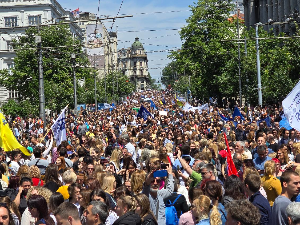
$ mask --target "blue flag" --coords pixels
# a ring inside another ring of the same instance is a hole
[[[234,112],[232,116],[233,121],[235,117],[238,116],[242,119],[240,120],[245,120],[245,119],[242,115],[237,107],[235,107]]]
[[[166,104],[165,99],[164,97],[162,100],[162,103],[165,105]]]
[[[219,112],[218,113],[222,120],[226,121],[226,122],[230,120],[230,119],[226,117],[222,114]]]
[[[285,129],[289,130],[293,129],[292,128],[289,123],[289,122],[285,116],[284,114],[280,117],[282,117],[282,119],[279,123],[280,128],[284,127]]]
[[[148,116],[151,116],[152,117],[151,113],[142,105],[141,106],[138,112],[137,117],[140,117],[144,119],[145,120],[147,120]]]
[[[157,110],[157,108],[153,101],[151,99],[150,101],[150,107]]]
[[[269,115],[264,119],[262,119],[257,122],[257,125],[260,125],[258,124],[265,121],[267,126],[270,127],[271,127],[270,119]]]

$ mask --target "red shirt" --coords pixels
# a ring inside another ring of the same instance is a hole
[[[43,180],[41,180],[40,185],[38,185],[40,180],[39,178],[32,178],[33,186],[43,186],[44,184],[43,185]]]

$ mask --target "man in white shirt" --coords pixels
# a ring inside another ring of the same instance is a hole
[[[247,157],[247,159],[252,159],[252,155],[250,151],[247,148],[246,150],[245,143],[244,141],[237,141],[235,147],[235,152],[238,153],[239,153]]]
[[[19,161],[21,160],[22,156],[20,150],[16,149],[17,150],[13,150],[11,154],[11,158],[12,160],[9,165],[10,173],[12,175],[16,175],[19,169],[20,165]]]
[[[136,154],[135,147],[130,143],[130,139],[128,135],[129,134],[123,134],[121,137],[123,140],[124,147],[127,149],[128,153],[127,155],[131,156],[135,163],[136,163]]]

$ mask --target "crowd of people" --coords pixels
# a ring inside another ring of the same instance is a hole
[[[232,225],[236,224],[249,225],[269,225],[300,224],[300,131],[280,127],[282,109],[276,106],[248,108],[239,108],[241,115],[229,120],[223,119],[232,117],[234,109],[225,105],[219,109],[215,103],[200,109],[200,102],[194,99],[189,103],[194,107],[192,111],[182,107],[185,103],[177,99],[172,90],[160,91],[149,90],[132,94],[127,100],[110,109],[95,111],[82,110],[76,115],[68,112],[65,123],[67,139],[58,144],[49,129],[54,118],[48,117],[48,126],[44,128],[42,120],[33,118],[6,117],[16,138],[32,155],[27,156],[17,149],[10,152],[0,151],[0,223],[6,225],[31,225],[35,224],[58,225],[116,225],[127,224],[160,225],[165,224]],[[147,118],[138,117],[138,109],[142,104],[149,112]]]

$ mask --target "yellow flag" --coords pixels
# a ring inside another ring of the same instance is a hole
[[[185,104],[177,99],[176,100],[177,102],[176,103],[179,107],[183,107],[184,105]]]
[[[31,155],[25,147],[24,147],[18,142],[9,126],[3,114],[0,111],[0,148],[1,146],[4,150],[5,151],[11,151],[15,149],[20,149],[24,155],[30,156]]]
[[[162,101],[159,101],[161,105],[163,105]]]

